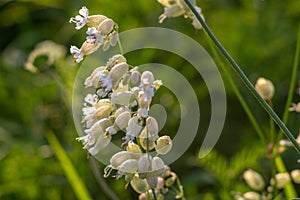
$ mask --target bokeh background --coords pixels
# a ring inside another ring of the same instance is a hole
[[[74,125],[70,107],[66,103],[72,100],[72,88],[78,67],[72,60],[68,50],[71,44],[80,46],[85,37],[84,31],[76,32],[73,24],[69,24],[69,18],[75,16],[81,6],[87,6],[92,14],[103,14],[113,19],[118,23],[120,32],[134,28],[151,26],[169,28],[182,32],[195,39],[210,52],[207,41],[202,31],[195,31],[190,22],[182,17],[174,19],[168,19],[162,24],[158,24],[158,17],[164,8],[154,0],[142,1],[124,0],[120,1],[100,0],[91,1],[27,0],[0,0],[0,161],[0,199],[77,199],[76,195],[45,135],[49,131],[54,133],[73,164],[93,199],[108,199],[97,183],[81,144],[74,139],[78,136]],[[213,152],[203,159],[199,160],[197,154],[209,122],[210,112],[210,101],[206,86],[201,77],[186,61],[168,52],[149,50],[130,52],[126,57],[132,65],[153,62],[169,65],[181,72],[190,82],[197,94],[201,112],[201,121],[197,137],[187,152],[170,167],[180,176],[188,199],[228,199],[228,194],[233,191],[245,192],[249,190],[243,181],[241,174],[246,168],[253,168],[262,173],[266,181],[271,177],[271,163],[265,156],[267,146],[261,142],[229,85],[225,81],[227,96],[227,117],[223,132]],[[206,20],[217,37],[242,68],[253,83],[261,76],[268,78],[274,83],[276,91],[273,102],[276,113],[282,115],[287,95],[295,51],[300,14],[300,0],[283,1],[253,0],[248,1],[234,0],[202,0],[197,3],[202,9]],[[47,56],[39,56],[34,64],[40,67],[37,74],[23,69],[28,57],[37,44],[46,40],[50,40],[60,45],[60,53],[51,64],[46,62]],[[169,115],[167,122],[163,130],[172,136],[178,126],[178,104],[170,92],[163,88],[158,92],[154,101],[165,105]],[[233,73],[235,81],[249,105],[261,127],[267,136],[269,128],[269,118]],[[121,199],[133,199],[138,197],[129,186],[125,190],[125,181],[108,178],[107,182]],[[297,156],[292,148],[283,156],[289,170],[300,167],[296,162]],[[296,136],[299,131],[299,114],[291,113],[288,126]],[[299,90],[294,95],[293,101],[297,103],[300,99]],[[105,167],[100,164],[100,170]]]

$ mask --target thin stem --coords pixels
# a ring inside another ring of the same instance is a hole
[[[68,180],[78,199],[83,200],[85,200],[92,199],[85,185],[79,176],[74,166],[71,161],[68,157],[58,140],[53,132],[49,130],[49,131],[46,132],[45,136],[49,143],[55,153],[58,160],[61,165],[65,175]]]
[[[118,196],[113,192],[107,184],[105,180],[103,178],[101,173],[100,172],[98,163],[97,165],[97,160],[91,155],[89,155],[89,162],[92,170],[97,181],[99,185],[102,189],[105,194],[111,199],[114,200],[119,200]]]
[[[118,39],[118,46],[120,51],[123,56],[124,54],[124,53],[120,39],[119,37]]]
[[[218,53],[215,48],[215,47],[209,38],[209,37],[205,31],[205,36],[207,40],[211,50],[214,56],[217,63],[221,68],[225,74],[225,76],[227,79],[231,87],[242,106],[248,117],[258,135],[263,144],[264,142],[265,144],[265,137],[262,130],[259,125],[251,111],[242,95],[239,91],[238,88],[234,82],[233,78],[231,76],[230,72],[223,63],[219,57]]]
[[[298,28],[297,43],[296,48],[295,55],[293,63],[293,66],[291,80],[287,99],[282,120],[285,123],[287,123],[289,115],[289,108],[291,105],[294,92],[296,84],[297,79],[297,75],[299,66],[300,54],[300,22]],[[277,139],[276,141],[280,140],[281,136],[281,130],[278,134]]]
[[[154,188],[150,189],[152,190],[154,200],[157,200],[156,193]]]
[[[289,182],[285,184],[284,188],[284,192],[286,196],[287,199],[292,199],[297,197],[297,193],[294,187],[292,182],[290,180]],[[281,157],[279,156],[281,155],[279,155],[275,157],[275,164],[278,172],[282,173],[286,173],[287,171],[283,161]]]
[[[185,195],[184,197],[184,192],[183,187],[178,176],[177,175],[177,180],[176,178],[178,188],[179,188],[180,193],[180,197],[182,200],[186,200]]]
[[[246,86],[251,93],[266,111],[272,118],[280,128],[286,136],[292,143],[299,154],[300,152],[300,147],[299,145],[292,134],[286,126],[281,120],[271,107],[268,104],[257,92],[250,81],[248,79],[244,73],[235,61],[216,38],[208,26],[193,6],[190,0],[184,0],[196,17],[197,19],[201,24],[204,29],[208,34],[217,47],[229,62],[242,81]]]
[[[273,145],[274,145],[275,139],[275,126],[274,122],[270,116],[270,140],[272,144]],[[270,100],[268,101],[271,108],[273,109],[273,104],[272,100]]]

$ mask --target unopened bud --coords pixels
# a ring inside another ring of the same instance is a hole
[[[142,128],[142,122],[140,122],[137,116],[135,116],[131,118],[128,123],[128,127],[126,128],[127,134],[128,134],[135,137],[138,136]]]
[[[140,144],[144,150],[146,150],[150,151],[155,148],[155,138],[149,136],[151,135],[148,132],[146,126],[142,131],[139,136],[139,140]]]
[[[244,194],[243,197],[247,200],[260,200],[261,198],[261,197],[258,193],[254,192],[248,192]]]
[[[81,53],[83,54],[81,55],[88,55],[94,52],[100,47],[100,43],[94,43],[96,44],[89,42],[85,41],[82,45],[80,49]]]
[[[300,170],[298,169],[294,169],[296,170],[291,171],[291,175],[292,179],[295,183],[300,184]]]
[[[110,160],[110,164],[112,167],[112,168],[116,169],[125,161],[129,159],[137,159],[140,155],[126,151],[121,151],[113,155],[111,159]]]
[[[261,175],[253,170],[249,169],[250,170],[246,170],[243,175],[244,180],[245,180],[249,187],[253,188],[252,189],[260,191],[264,189],[265,185],[265,183]]]
[[[154,77],[152,73],[153,72],[148,71],[144,71],[141,76],[141,82],[144,84],[148,84],[153,83],[154,79]]]
[[[99,25],[98,27],[98,31],[102,33],[101,34],[107,35],[108,34],[113,30],[114,25],[114,21],[110,19],[106,18],[108,19],[103,20]]]
[[[152,159],[151,166],[152,172],[154,172],[156,176],[162,176],[164,173],[165,169],[164,165],[165,167],[163,160],[159,157],[155,157]]]
[[[287,183],[291,181],[290,178],[289,174],[287,172],[285,173],[279,173],[275,175],[276,182],[276,186],[278,189],[282,189]]]
[[[118,167],[118,173],[122,173],[120,174],[127,173],[131,173],[129,174],[137,172],[138,168],[138,161],[134,159],[129,159],[125,161]]]
[[[110,115],[112,108],[111,106],[103,106],[99,107],[95,112],[95,116],[98,118],[96,119],[101,119],[105,117],[108,117]]]
[[[93,16],[88,16],[87,25],[87,26],[92,27],[98,27],[99,24],[106,19],[107,19],[107,17],[103,15],[91,15]]]
[[[129,111],[124,111],[126,112],[122,112],[120,115],[119,114],[115,120],[114,125],[121,130],[127,127],[129,121],[131,117],[131,115]]]
[[[149,116],[146,121],[146,125],[148,133],[149,133],[149,137],[152,137],[150,138],[156,140],[158,136],[158,124],[155,118]]]
[[[259,78],[256,83],[255,86],[256,90],[260,95],[263,99],[267,100],[271,100],[273,98],[274,94],[274,86],[270,80],[263,78]]]
[[[138,161],[138,169],[139,177],[143,179],[145,179],[147,175],[147,174],[150,170],[151,164],[151,160],[148,156],[148,154],[147,156],[146,154],[142,156]]]
[[[131,75],[130,79],[132,84],[137,84],[139,81],[140,77],[140,73],[135,69],[131,71]]]
[[[115,46],[117,44],[118,40],[119,37],[118,32],[114,31],[115,32],[111,33],[109,40],[111,46]]]
[[[161,138],[160,136],[156,142],[156,146],[155,148],[157,153],[163,155],[167,154],[171,149],[172,147],[172,141],[170,137],[168,136],[162,136]]]
[[[130,141],[127,146],[126,149],[128,152],[136,153],[140,153],[141,155],[142,152],[139,146],[133,142],[131,141]]]
[[[110,78],[111,77],[113,85],[115,85],[120,79],[123,75],[127,73],[129,67],[127,63],[125,62],[121,62],[123,63],[119,63],[114,66],[111,70],[109,74]]]
[[[163,178],[162,177],[158,177],[158,180],[157,185],[155,189],[158,190],[162,189],[164,186],[165,182]]]
[[[149,187],[148,186],[147,181],[143,179],[140,179],[136,174],[131,181],[130,183],[133,189],[138,193],[143,193],[147,191]]]
[[[111,136],[106,136],[102,134],[101,133],[97,140],[94,146],[89,149],[89,152],[94,156],[98,154],[98,153],[109,145],[111,141]]]

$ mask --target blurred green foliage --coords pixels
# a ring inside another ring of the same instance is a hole
[[[133,1],[127,0],[119,1],[103,0],[99,1],[19,0],[1,0],[0,5],[0,117],[0,199],[72,199],[76,197],[56,157],[44,136],[47,130],[53,130],[94,199],[108,199],[98,186],[87,161],[87,155],[81,144],[75,141],[77,134],[73,124],[71,109],[66,103],[71,101],[73,82],[78,69],[68,54],[51,64],[50,69],[34,74],[24,69],[24,65],[29,54],[39,42],[50,40],[66,47],[67,52],[71,44],[80,45],[85,36],[75,31],[73,25],[68,23],[69,18],[74,16],[83,5],[87,6],[93,14],[100,13],[114,19],[120,27],[120,32],[134,28],[150,26],[170,28],[182,32],[195,39],[209,51],[202,31],[196,32],[185,18],[168,19],[162,24],[158,24],[157,19],[163,9],[156,1]],[[225,47],[241,66],[253,83],[261,75],[273,81],[276,89],[274,106],[277,113],[282,114],[288,90],[297,37],[297,30],[300,17],[300,0],[279,1],[253,0],[249,1],[233,0],[221,1],[203,0],[198,2],[210,27]],[[220,139],[213,153],[202,161],[197,159],[197,152],[209,123],[210,105],[209,94],[199,74],[182,59],[164,52],[150,50],[131,52],[127,56],[129,63],[136,65],[140,63],[156,62],[172,66],[183,74],[190,82],[196,91],[200,104],[201,118],[198,136],[189,149],[180,159],[170,166],[182,179],[188,199],[227,199],[221,194],[224,187],[229,191],[239,188],[243,192],[248,191],[240,176],[244,168],[252,167],[263,172],[267,181],[271,174],[269,160],[265,158],[265,147],[260,143],[259,139],[228,84],[226,83],[228,106],[226,123]],[[236,82],[250,106],[262,128],[268,135],[269,118],[235,76]],[[108,183],[121,199],[129,199],[138,197],[131,189],[126,190],[122,180],[107,179]],[[164,131],[171,134],[176,131],[177,126],[176,121],[176,100],[167,109],[173,112],[173,117],[167,121]],[[289,150],[284,157],[289,169],[300,168],[296,163],[296,154]],[[288,125],[295,134],[299,131],[299,114],[292,113]],[[160,91],[155,101],[163,101],[162,95],[168,95],[168,91]],[[59,80],[68,96],[63,96],[57,82]],[[294,101],[300,101],[299,95],[295,93]],[[42,57],[39,65],[45,64]]]

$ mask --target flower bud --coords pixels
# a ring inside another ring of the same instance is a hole
[[[294,169],[296,170],[291,171],[291,175],[292,179],[296,184],[300,184],[300,170],[298,169]]]
[[[148,200],[147,194],[145,193],[143,193],[139,195],[139,200]]]
[[[135,137],[138,136],[142,128],[142,122],[139,121],[138,117],[135,116],[131,118],[128,123],[128,127],[126,129],[127,133],[126,134],[130,135]]]
[[[102,106],[98,108],[97,108],[95,112],[95,115],[97,119],[101,119],[105,117],[108,117],[110,114],[112,110],[112,107],[110,106]]]
[[[137,153],[141,154],[142,152],[139,146],[133,142],[131,141],[130,141],[127,146],[126,149],[128,152]]]
[[[154,79],[154,77],[152,73],[153,72],[148,71],[144,71],[141,76],[141,82],[144,84],[148,84],[153,83]]]
[[[265,185],[265,183],[261,175],[253,170],[249,169],[250,170],[246,170],[243,175],[244,180],[245,180],[249,187],[253,188],[252,189],[260,191],[264,189]]]
[[[139,140],[140,144],[144,150],[149,150],[150,152],[153,148],[154,150],[155,144],[155,138],[151,137],[147,130],[147,128],[145,127],[139,136]]]
[[[107,51],[109,49],[110,45],[109,41],[107,39],[103,44],[103,48],[102,46],[103,51]]]
[[[244,194],[243,197],[248,200],[260,200],[261,198],[261,197],[258,193],[254,192],[248,192]]]
[[[151,173],[147,174],[147,175],[146,179],[148,184],[150,188],[156,188],[158,183],[158,179],[156,175],[152,173]]]
[[[136,70],[132,70],[131,73],[130,79],[132,84],[137,84],[139,81],[140,77],[140,73]]]
[[[151,165],[151,161],[149,157],[148,158],[148,154],[147,156],[146,154],[142,156],[138,161],[138,169],[139,177],[143,179],[145,179],[147,175],[147,174],[150,170]]]
[[[289,174],[287,172],[285,173],[279,173],[275,175],[276,182],[276,186],[278,189],[282,189],[287,183],[291,181],[290,178]]]
[[[155,118],[149,116],[146,121],[146,125],[148,133],[149,133],[149,137],[152,137],[150,138],[156,140],[158,136],[158,124]]]
[[[110,164],[112,167],[112,168],[116,169],[125,161],[131,159],[136,159],[141,155],[139,154],[133,153],[125,151],[121,151],[119,152],[115,154],[114,154],[110,160]]]
[[[85,41],[82,45],[80,49],[80,50],[83,56],[84,54],[84,56],[87,55],[92,54],[94,52],[100,47],[100,43],[93,44],[93,43]]]
[[[162,177],[158,177],[158,180],[157,185],[155,189],[158,190],[162,189],[164,186],[165,182],[163,178]]]
[[[109,42],[111,46],[115,46],[117,44],[118,40],[119,37],[118,32],[114,31],[113,34],[112,32],[109,38]]]
[[[123,173],[121,174],[125,173],[123,174],[128,173],[133,173],[137,172],[138,168],[138,161],[134,159],[129,159],[125,161],[118,167],[118,172]]]
[[[261,78],[258,79],[255,85],[255,87],[257,91],[263,99],[267,100],[271,100],[273,98],[274,94],[274,86],[271,81],[261,77]]]
[[[92,27],[98,27],[100,23],[106,19],[107,19],[107,17],[103,15],[90,15],[92,16],[88,16],[87,21],[87,26]]]
[[[114,25],[114,21],[110,19],[106,18],[108,19],[103,20],[99,25],[98,27],[98,31],[102,33],[100,34],[106,35],[110,33],[113,29]]]
[[[151,164],[151,168],[153,172],[154,172],[156,176],[162,176],[164,173],[165,169],[164,165],[165,167],[163,160],[159,157],[154,157],[152,160]]]
[[[162,136],[161,138],[160,136],[156,142],[156,146],[155,148],[157,153],[163,155],[167,154],[171,149],[172,147],[172,141],[170,137],[168,136]]]
[[[126,74],[129,68],[128,64],[125,62],[124,62],[116,64],[114,67],[113,66],[109,74],[110,78],[111,77],[113,85],[115,85],[121,78],[124,74]]]
[[[122,62],[127,62],[126,58],[122,55],[121,54],[117,54],[115,55],[111,58],[109,59],[106,65],[109,71],[114,65],[115,65]]]
[[[115,120],[114,125],[121,130],[127,127],[129,121],[131,117],[131,115],[129,111],[124,111],[126,112],[122,112],[120,115],[119,114]]]
[[[130,182],[131,185],[134,190],[138,193],[143,193],[147,191],[148,189],[148,185],[146,180],[140,179],[136,174]]]
[[[128,91],[125,91],[121,92],[117,92],[116,94],[114,93],[112,94],[111,99],[112,103],[120,105],[127,105],[131,104],[134,100],[134,96],[132,92]]]

